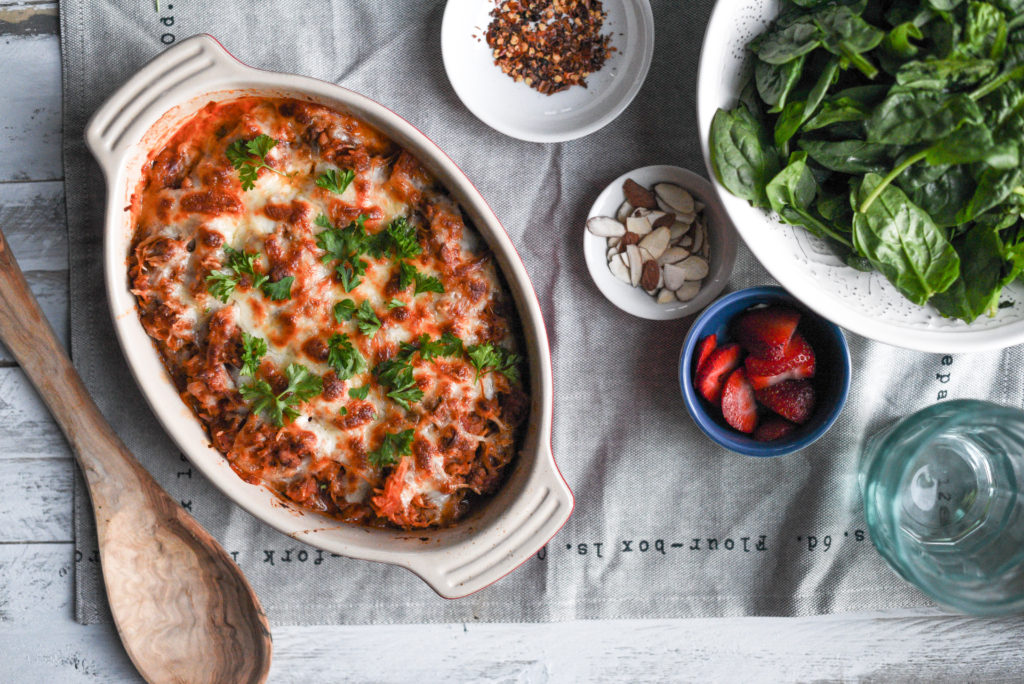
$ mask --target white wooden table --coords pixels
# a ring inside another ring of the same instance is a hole
[[[972,619],[925,610],[793,619],[768,618],[577,622],[556,624],[278,627],[273,631],[275,646],[270,682],[406,681],[433,682],[448,676],[463,681],[543,682],[554,681],[793,680],[1024,681],[1024,618]],[[73,462],[63,439],[18,367],[0,346],[0,682],[138,681],[111,625],[80,626],[72,619],[73,556],[71,510]],[[56,6],[53,2],[0,0],[0,223],[37,297],[62,340],[68,341],[67,258],[61,161],[60,74]]]

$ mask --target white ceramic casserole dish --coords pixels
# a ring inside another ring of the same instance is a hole
[[[197,468],[225,494],[250,513],[294,539],[349,557],[393,564],[410,569],[446,599],[465,596],[503,577],[539,550],[563,525],[573,509],[573,496],[556,467],[550,446],[553,395],[549,348],[541,311],[526,271],[503,227],[469,179],[432,141],[405,120],[378,103],[336,85],[306,77],[256,70],[237,61],[212,36],[200,35],[181,42],[152,60],[104,103],[86,127],[86,141],[105,173],[107,187],[104,254],[105,279],[111,313],[122,350],[146,399],[169,435]],[[211,446],[202,425],[182,401],[153,344],[139,321],[135,298],[129,290],[126,263],[132,235],[131,214],[127,209],[148,155],[206,103],[249,95],[302,98],[354,115],[376,127],[418,158],[450,192],[492,251],[518,310],[530,373],[531,412],[521,450],[496,496],[450,528],[410,531],[366,528],[340,522],[283,502],[266,487],[247,484],[231,468],[225,458]]]

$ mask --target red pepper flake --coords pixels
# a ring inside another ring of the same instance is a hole
[[[486,39],[498,67],[517,82],[522,82],[544,94],[554,94],[575,85],[586,87],[586,77],[600,70],[615,48],[611,47],[611,34],[602,35],[601,31],[606,16],[600,0],[496,0],[496,5],[490,13],[492,19],[486,33]]]

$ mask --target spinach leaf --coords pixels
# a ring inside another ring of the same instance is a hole
[[[772,64],[759,60],[755,64],[755,81],[759,95],[764,103],[771,106],[770,113],[779,113],[785,105],[789,94],[799,81],[802,73],[805,57],[801,56],[782,65]]]
[[[962,51],[981,57],[1001,58],[1006,46],[1008,34],[1008,26],[1004,15],[997,7],[985,2],[972,1],[968,4],[966,27],[960,47]]]
[[[820,46],[823,35],[821,30],[812,20],[803,17],[787,25],[780,25],[778,21],[775,27],[750,43],[747,47],[764,62],[771,64],[784,64],[792,60],[809,53]]]
[[[1006,252],[998,231],[979,225],[957,240],[956,249],[962,265],[961,275],[947,291],[935,295],[932,302],[943,316],[961,319],[969,323],[984,314],[994,315],[997,309],[999,297],[1004,287],[1014,280],[1020,273],[1020,266],[1005,258]]]
[[[766,193],[772,209],[787,223],[804,227],[816,236],[832,238],[850,248],[850,242],[845,237],[835,232],[829,225],[814,214],[812,206],[818,191],[817,185],[807,164],[808,155],[804,151],[792,154],[788,165],[768,183]]]
[[[821,42],[828,51],[845,59],[871,80],[878,74],[878,69],[862,54],[876,48],[885,37],[886,33],[872,26],[846,6],[836,5],[828,7],[813,15],[814,22],[821,29],[822,35]]]
[[[912,202],[928,213],[940,228],[955,226],[963,222],[958,219],[958,212],[970,199],[975,191],[976,183],[967,166],[941,166],[937,167],[921,164],[908,169],[896,180],[896,184],[906,193]],[[934,169],[942,170],[933,178],[929,178],[928,172]]]
[[[995,60],[954,56],[944,59],[930,59],[923,61],[917,60],[904,63],[895,74],[897,83],[910,88],[939,90],[958,90],[972,86],[989,77],[998,70]]]
[[[828,141],[801,139],[798,143],[799,148],[806,151],[813,160],[822,166],[836,172],[853,174],[872,173],[883,173],[887,171],[893,158],[899,149],[898,146],[854,140],[834,142]]]
[[[853,243],[855,248],[905,296],[916,304],[923,305],[935,294],[949,288],[959,275],[960,263],[957,253],[927,213],[912,203],[902,191],[891,185],[885,188],[865,213],[858,212],[854,218]],[[882,178],[876,174],[867,174],[860,185],[858,198],[861,204],[882,184]]]
[[[1019,164],[1018,146],[1014,143],[997,144],[987,126],[983,124],[968,124],[957,129],[945,138],[934,143],[925,153],[925,159],[928,164],[939,165],[965,164],[983,161],[990,166],[1001,169],[1014,168]]]
[[[1021,168],[1005,169],[987,168],[979,176],[976,190],[972,197],[963,205],[956,217],[957,223],[966,223],[974,220],[991,209],[1004,203],[1008,196],[1015,191],[1024,192],[1024,172]]]
[[[765,193],[765,186],[774,172],[776,164],[775,151],[764,146],[757,121],[743,104],[730,111],[719,109],[711,124],[710,141],[712,166],[718,179],[732,194],[747,200],[760,207],[768,207],[768,202]]]
[[[965,94],[949,95],[932,91],[893,89],[892,93],[881,103],[867,122],[867,139],[872,142],[906,145],[937,140],[945,137],[965,123],[983,123],[983,117],[978,105]]]
[[[785,150],[788,142],[796,133],[805,121],[811,117],[817,109],[829,88],[838,76],[839,60],[833,58],[822,72],[808,96],[806,101],[788,102],[777,119],[774,134],[775,145],[780,151]]]

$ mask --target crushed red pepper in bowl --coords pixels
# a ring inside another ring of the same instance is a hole
[[[600,70],[615,49],[611,45],[611,34],[601,34],[606,15],[600,0],[497,0],[486,33],[486,41],[492,51],[495,64],[507,75],[547,95],[557,93],[575,85],[586,87],[586,77]]]

